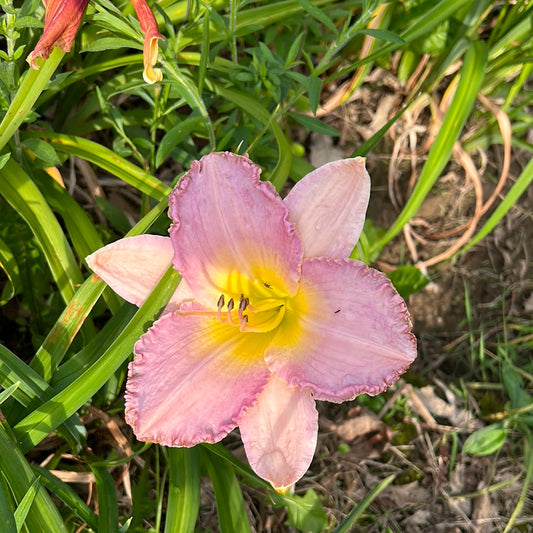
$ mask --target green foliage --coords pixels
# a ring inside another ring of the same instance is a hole
[[[310,488],[303,496],[295,495],[285,495],[283,504],[286,506],[288,515],[288,524],[297,528],[297,530],[315,533],[319,533],[325,530],[328,522],[327,518],[317,494]]]
[[[433,99],[451,84],[458,84],[417,182],[396,220],[388,228],[378,228],[368,219],[354,255],[371,264],[417,212],[450,162],[457,139],[468,153],[505,142],[493,116],[475,106],[478,92],[499,102],[511,121],[511,144],[533,153],[526,134],[531,128],[531,97],[523,88],[531,72],[531,3],[522,1],[500,4],[463,0],[409,1],[383,7],[379,1],[285,0],[280,2],[192,1],[161,0],[152,4],[165,40],[159,42],[163,82],[149,87],[141,80],[143,37],[130,5],[101,0],[91,2],[70,54],[55,48],[39,70],[29,69],[25,59],[40,36],[44,10],[39,0],[1,0],[0,31],[3,41],[0,59],[0,301],[7,326],[0,333],[0,531],[76,531],[84,523],[95,531],[141,531],[146,520],[154,531],[194,531],[200,507],[200,474],[211,478],[221,531],[250,531],[241,483],[272,493],[265,483],[219,445],[198,450],[140,450],[144,464],[132,485],[133,505],[131,516],[122,516],[108,463],[79,466],[95,474],[99,505],[98,515],[69,487],[46,469],[31,466],[24,453],[39,453],[36,447],[49,433],[57,434],[62,450],[81,455],[90,437],[80,415],[92,404],[107,411],[122,409],[116,400],[135,341],[157,316],[180,279],[170,270],[139,311],[105,290],[104,283],[89,276],[83,258],[112,239],[154,231],[164,233],[169,223],[166,213],[168,192],[191,161],[216,149],[247,153],[264,168],[263,174],[279,191],[311,170],[302,148],[310,131],[334,138],[341,133],[316,113],[332,91],[349,81],[355,91],[378,66],[392,72],[398,59],[398,79],[407,82],[428,53],[428,68],[386,123],[352,154],[369,157],[421,94]],[[533,476],[531,453],[531,369],[518,363],[510,345],[502,342],[497,359],[488,361],[482,342],[470,361],[481,362],[482,377],[491,377],[501,365],[501,384],[506,395],[503,419],[470,435],[462,451],[476,455],[497,453],[505,443],[523,442],[526,471],[524,488]],[[139,197],[139,221],[134,227],[114,203],[98,197],[90,200],[95,211],[86,210],[86,198],[72,194],[73,158],[81,158],[103,177],[112,177]],[[271,494],[275,507],[286,510],[290,526],[303,531],[323,531],[329,526],[318,493],[308,490],[303,496]],[[460,252],[464,253],[493,230],[533,182],[533,166],[531,161]],[[388,276],[404,298],[424,287],[428,279],[413,265],[401,265]],[[348,531],[392,478],[387,478],[362,501],[336,531]],[[464,126],[475,119],[477,128],[464,140]],[[386,13],[376,26],[369,27],[382,7]],[[369,36],[375,39],[365,55],[361,46]],[[526,497],[525,489],[511,521],[515,520]],[[380,411],[383,399],[365,400]],[[53,461],[58,468],[65,467],[59,451]],[[45,171],[64,177],[65,188]],[[461,62],[461,69],[450,77],[449,68]],[[399,401],[389,416],[404,409]]]
[[[485,427],[471,434],[464,443],[462,449],[463,453],[482,456],[496,453],[506,442],[508,430],[500,423],[496,423]]]
[[[387,274],[387,275],[399,293],[404,298],[406,298],[412,294],[424,288],[430,281],[424,276],[420,270],[413,266],[409,265],[405,265],[399,267],[392,272]]]

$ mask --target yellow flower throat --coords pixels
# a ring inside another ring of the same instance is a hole
[[[250,279],[242,274],[235,272],[226,275],[219,285],[223,291],[217,302],[217,320],[239,328],[243,332],[267,332],[271,331],[280,325],[284,318],[291,299],[284,289],[283,284],[274,273],[261,269],[255,273],[254,279]]]

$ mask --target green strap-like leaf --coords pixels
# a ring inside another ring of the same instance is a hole
[[[34,474],[19,448],[10,437],[10,431],[5,422],[0,424],[0,469],[12,492],[17,502],[21,502],[36,479]],[[25,524],[30,533],[68,533],[63,520],[54,504],[44,488],[40,487],[26,517]]]
[[[475,102],[477,94],[483,80],[487,56],[486,45],[481,40],[472,43],[465,56],[457,88],[452,102],[445,116],[438,134],[433,144],[417,184],[404,208],[393,225],[387,232],[383,238],[376,242],[372,249],[371,254],[380,250],[395,236],[399,233],[404,226],[415,214],[421,205],[450,158],[454,144],[458,138]]]
[[[215,454],[207,453],[206,447],[200,450],[202,464],[207,466],[207,470],[212,483],[213,489],[215,494],[220,531],[222,533],[249,533],[251,530],[249,521],[244,502],[240,484],[235,474],[235,470],[230,463],[221,458]]]
[[[98,531],[109,533],[118,533],[118,508],[116,492],[113,480],[105,466],[97,466],[93,465],[91,468],[95,476],[98,499],[99,512],[98,515]]]
[[[75,287],[83,281],[82,275],[73,253],[61,227],[43,196],[35,184],[21,167],[11,158],[0,171],[0,193],[24,219],[30,227],[41,247],[60,293],[65,303],[69,302],[75,292]]]
[[[94,164],[105,170],[149,196],[159,201],[165,199],[171,189],[156,178],[120,156],[113,151],[95,142],[75,136],[46,132],[40,132],[32,135],[48,140],[57,151],[76,156]]]
[[[63,359],[74,338],[105,288],[105,283],[99,280],[95,276],[91,276],[83,283],[65,309],[37,352],[30,365],[37,372],[49,383],[57,367]]]
[[[10,412],[10,419],[12,414],[15,420],[19,419],[19,413],[22,412],[22,407],[33,405],[39,400],[43,402],[54,396],[56,392],[32,369],[19,358],[4,346],[0,344],[0,386],[7,389],[15,384],[17,385],[14,389],[10,389],[12,397],[21,405],[13,405],[14,415]],[[77,419],[76,415],[73,415],[61,424],[65,437],[68,441],[72,449],[76,450],[81,448],[81,444],[85,439],[85,431],[83,427]]]
[[[91,528],[96,531],[98,530],[98,517],[73,490],[70,486],[51,473],[47,470],[36,465],[32,465],[32,469],[40,476],[40,483],[51,492],[66,505],[84,522]]]
[[[12,509],[9,502],[9,489],[5,480],[1,472],[0,473],[0,531],[7,533],[17,533],[17,530]]]
[[[34,501],[38,491],[40,487],[39,480],[36,478],[31,485],[19,504],[15,511],[14,515],[17,531],[21,530],[30,509]]]
[[[166,304],[175,290],[181,277],[174,269],[170,267],[146,301],[112,344],[93,365],[55,396],[35,410],[15,426],[14,431],[22,449],[26,452],[39,442],[65,420],[74,413],[95,394],[130,355],[135,343],[145,331],[146,325],[154,319]]]
[[[169,466],[169,484],[167,509],[164,533],[171,533],[177,532],[184,533],[194,533],[200,504],[200,482],[198,458],[198,450],[194,448],[168,448]]]
[[[17,262],[13,253],[5,241],[0,238],[0,267],[4,272],[7,278],[7,280],[0,295],[0,306],[5,305],[15,294],[21,287],[19,268]]]
[[[0,150],[5,146],[33,108],[35,103],[58,66],[65,53],[57,47],[54,47],[48,59],[44,61],[40,60],[41,66],[39,70],[29,69],[18,89],[16,94],[11,103],[9,108],[0,125]]]

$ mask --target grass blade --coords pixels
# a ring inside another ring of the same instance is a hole
[[[335,529],[333,533],[349,533],[356,522],[361,516],[366,509],[383,490],[393,481],[396,476],[394,475],[390,475],[382,481],[367,494],[351,512],[345,520]]]
[[[468,250],[476,244],[491,232],[518,200],[524,191],[525,192],[533,181],[533,159],[531,159],[503,200],[494,211],[484,225],[470,241],[457,253],[461,254]]]

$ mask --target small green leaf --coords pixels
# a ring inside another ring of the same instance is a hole
[[[329,17],[309,0],[298,0],[298,2],[309,15],[310,15],[332,31],[335,35],[339,35],[337,29],[335,25]]]
[[[307,86],[309,99],[309,104],[312,112],[315,113],[320,103],[320,98],[322,87],[322,81],[319,77],[315,76],[311,76],[308,80]]]
[[[319,533],[325,530],[328,524],[328,520],[318,496],[314,490],[311,489],[306,492],[304,496],[294,495],[285,495],[282,501],[282,505],[286,506],[288,515],[288,524],[302,531],[313,533]]]
[[[304,34],[300,33],[296,39],[292,43],[286,58],[285,67],[291,68],[300,50],[301,44],[302,39]]]
[[[532,402],[532,396],[525,390],[524,383],[521,377],[509,362],[505,360],[502,370],[502,381],[511,401],[511,407],[514,409],[519,409],[531,404]]]
[[[494,454],[502,447],[506,440],[508,431],[501,423],[495,423],[474,432],[468,437],[463,445],[462,452],[472,455],[483,456]]]
[[[44,165],[50,167],[60,165],[61,161],[58,156],[54,148],[47,142],[37,138],[27,138],[21,144],[28,149],[36,158],[44,163]]]
[[[299,114],[293,113],[288,113],[288,115],[298,123],[308,129],[317,133],[334,137],[338,137],[340,135],[339,132],[332,127],[324,123],[317,118]]]
[[[429,281],[419,269],[411,265],[405,265],[399,267],[392,272],[388,273],[387,276],[391,281],[398,292],[404,299],[416,292],[424,288],[429,282]]]
[[[367,28],[360,30],[360,33],[366,34],[371,36],[377,39],[390,42],[401,45],[405,44],[405,40],[396,34],[390,31],[381,29],[372,29]]]
[[[127,48],[131,48],[142,49],[138,42],[132,39],[127,39],[115,37],[108,37],[106,38],[100,38],[95,40],[81,50],[81,52],[97,52],[109,50],[114,49]]]
[[[185,120],[172,127],[163,137],[160,142],[157,150],[155,163],[158,168],[170,154],[174,148],[190,135],[192,131],[200,125],[201,121],[200,117],[192,117]]]

